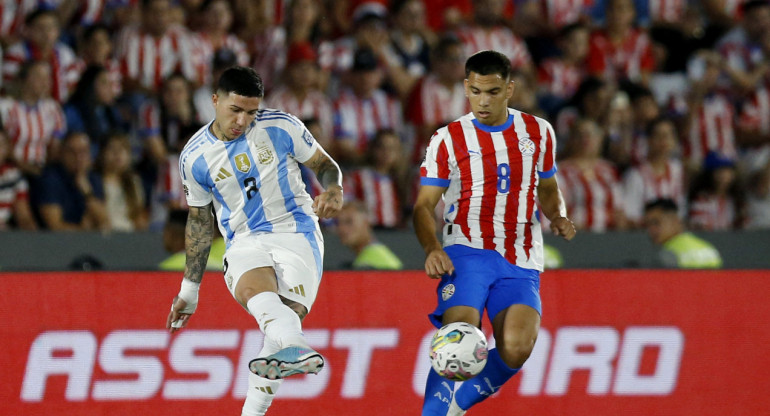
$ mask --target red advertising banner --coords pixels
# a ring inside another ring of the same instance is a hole
[[[770,271],[713,271],[611,270],[581,271],[561,270],[544,273],[541,286],[544,310],[541,332],[534,353],[522,371],[496,395],[467,413],[471,415],[765,415],[770,414],[770,359],[766,349],[770,341],[770,301]],[[199,308],[187,328],[171,336],[164,328],[166,315],[181,278],[177,273],[97,273],[0,273],[4,286],[0,294],[0,362],[5,380],[0,384],[1,414],[19,416],[48,414],[71,415],[239,415],[247,385],[247,364],[261,347],[262,336],[253,320],[230,296],[218,273],[205,276]],[[327,357],[327,366],[320,374],[285,380],[269,414],[368,415],[419,415],[425,376],[429,368],[426,348],[433,331],[426,316],[434,305],[435,281],[415,272],[326,272],[318,299],[304,324],[309,342]]]

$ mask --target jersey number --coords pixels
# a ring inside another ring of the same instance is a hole
[[[256,179],[253,177],[247,177],[243,182],[244,188],[246,193],[247,199],[251,199],[258,192],[258,188],[256,184]]]
[[[503,193],[507,193],[510,188],[510,168],[507,163],[503,163],[497,166],[497,170],[498,178],[497,182],[497,186],[498,192]]]

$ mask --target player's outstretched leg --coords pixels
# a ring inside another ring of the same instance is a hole
[[[457,390],[453,398],[453,403],[457,406],[454,410],[454,413],[447,413],[447,416],[458,416],[464,414],[465,410],[489,397],[500,389],[503,385],[506,382],[518,372],[519,368],[514,369],[509,367],[502,359],[499,354],[498,349],[494,348],[489,351],[487,363],[484,368],[478,375],[471,379],[464,382]]]
[[[442,416],[446,415],[449,404],[452,398],[455,386],[455,382],[447,379],[441,376],[431,369],[429,372],[426,383],[424,401],[422,412],[422,416]]]

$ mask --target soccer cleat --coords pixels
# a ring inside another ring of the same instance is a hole
[[[269,356],[257,358],[253,360],[249,363],[249,368],[251,372],[261,377],[273,380],[285,378],[293,375],[316,374],[324,367],[324,360],[322,356],[311,348],[296,346],[289,346]]]
[[[452,400],[449,406],[446,416],[463,416],[466,412],[466,411],[460,408],[457,404],[455,400],[454,393],[452,399]]]

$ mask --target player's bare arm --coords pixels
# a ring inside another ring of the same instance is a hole
[[[342,174],[338,165],[323,149],[319,148],[308,161],[303,163],[314,171],[321,185],[326,190],[315,198],[312,206],[317,215],[322,218],[330,218],[336,216],[343,204]]]
[[[436,226],[434,215],[436,205],[446,189],[445,187],[423,185],[420,188],[414,208],[413,217],[413,223],[417,237],[426,254],[425,268],[426,274],[432,278],[439,278],[445,274],[451,274],[454,270],[453,264],[444,250],[436,235]]]
[[[548,178],[541,178],[538,187],[538,199],[540,203],[542,212],[551,222],[551,229],[556,235],[560,235],[567,240],[571,240],[575,236],[576,232],[575,226],[567,216],[566,206],[555,176]]]
[[[167,327],[172,333],[184,327],[197,306],[197,299],[198,289],[203,277],[213,238],[213,227],[212,204],[201,207],[190,207],[186,226],[185,239],[186,262],[182,287],[179,294],[174,298],[171,310],[167,318]]]

